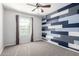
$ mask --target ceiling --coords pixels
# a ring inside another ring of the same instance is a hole
[[[51,4],[51,7],[49,8],[41,8],[45,11],[43,13],[39,10],[41,9],[38,9],[33,12],[32,13],[32,9],[36,8],[28,5],[26,4],[28,3],[3,3],[4,7],[7,8],[14,9],[14,10],[26,13],[37,15],[43,16],[51,13],[58,9],[59,9],[71,3],[39,3],[44,5],[47,4]],[[29,4],[34,4],[35,5],[37,3],[31,3]]]

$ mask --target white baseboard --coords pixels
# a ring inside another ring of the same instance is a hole
[[[1,49],[0,50],[0,55],[2,53],[4,48],[3,48]]]
[[[63,46],[58,45],[58,43],[50,41],[49,39],[48,41],[45,42],[47,42],[58,46],[62,48],[64,48],[71,51],[78,53],[79,53],[79,51],[74,50]]]
[[[68,43],[69,47],[74,48],[79,50],[79,45],[77,44],[73,44],[69,43],[69,45]]]
[[[12,46],[17,44],[4,44],[4,47],[8,46]]]
[[[58,43],[48,40],[46,41],[52,44],[58,45]]]

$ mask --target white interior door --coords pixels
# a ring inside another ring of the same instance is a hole
[[[31,41],[31,37],[32,29],[32,18],[21,16],[19,16],[19,43],[22,44],[26,43]]]

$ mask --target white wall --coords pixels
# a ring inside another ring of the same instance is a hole
[[[33,41],[40,40],[41,39],[42,33],[42,24],[41,26],[42,22],[42,18],[38,17],[33,16],[35,17],[33,17],[34,19],[33,23],[34,22],[33,26],[34,24],[33,28],[34,26],[33,31],[34,34],[32,35],[34,35],[33,39],[35,40]]]
[[[0,55],[3,49],[3,7],[1,3],[0,6]]]
[[[15,16],[18,15],[20,15],[28,17],[33,17],[34,21],[34,41],[39,40],[41,40],[41,22],[42,18],[37,16],[33,16],[28,14],[21,13],[13,10],[7,9],[5,9],[4,12],[4,45],[6,46],[11,45],[15,45],[16,41],[16,20]]]

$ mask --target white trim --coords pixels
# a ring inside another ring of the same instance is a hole
[[[46,41],[52,44],[58,45],[58,43],[48,40]]]
[[[7,44],[8,43],[4,44],[4,47],[8,46],[12,46],[17,44],[16,43],[12,44],[11,43]]]

